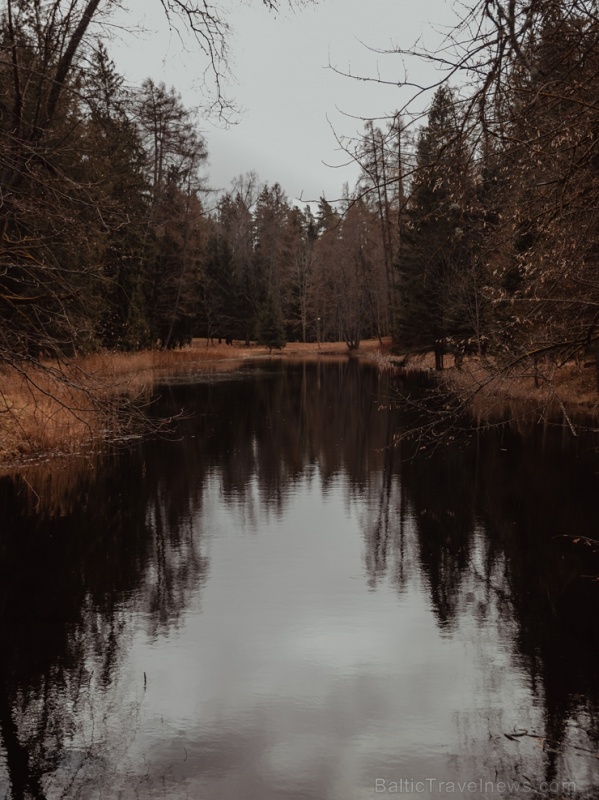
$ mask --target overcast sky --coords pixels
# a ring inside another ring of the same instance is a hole
[[[219,7],[224,7],[232,33],[229,39],[231,68],[235,81],[224,88],[241,109],[237,123],[227,128],[205,117],[200,121],[209,149],[208,177],[213,188],[228,188],[235,177],[252,169],[268,184],[278,181],[292,202],[316,201],[324,193],[329,200],[339,198],[344,181],[352,187],[358,174],[355,166],[341,167],[348,159],[340,150],[335,138],[357,135],[363,127],[362,117],[383,117],[392,113],[406,100],[406,93],[392,83],[403,79],[404,69],[400,55],[374,53],[369,48],[384,50],[408,46],[421,36],[430,46],[440,39],[443,30],[455,19],[450,3],[437,0],[328,0],[291,12],[283,3],[280,13],[267,12],[260,1],[223,0]],[[133,85],[148,77],[176,87],[187,106],[203,106],[208,100],[202,78],[207,62],[191,39],[184,40],[165,23],[159,0],[124,0],[125,9],[112,19],[117,26],[110,51],[119,69]],[[410,80],[429,83],[437,76],[422,64],[408,64]],[[392,86],[358,81],[336,74],[328,65],[353,74],[391,81]]]

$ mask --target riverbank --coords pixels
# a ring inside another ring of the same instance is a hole
[[[125,439],[134,434],[130,423],[140,420],[155,384],[170,377],[233,371],[245,360],[261,358],[307,358],[348,357],[346,343],[290,343],[283,350],[270,352],[267,348],[255,345],[209,343],[204,339],[195,339],[189,347],[171,351],[144,351],[133,353],[103,352],[67,361],[46,361],[20,369],[0,370],[0,468],[8,468],[47,456],[74,454],[90,450],[109,439]],[[362,342],[360,349],[355,355],[360,358],[379,359],[390,350],[390,340],[370,340]]]
[[[599,396],[595,369],[571,362],[560,367],[549,365],[530,371],[523,371],[507,374],[487,363],[473,359],[458,370],[454,368],[448,371],[446,379],[449,385],[468,400],[475,415],[492,419],[505,416],[505,403],[525,403],[539,409],[560,410],[567,419],[581,414],[594,415],[599,411]]]
[[[572,361],[560,366],[549,363],[538,365],[534,370],[514,369],[510,372],[502,369],[490,359],[473,356],[465,357],[460,370],[452,364],[440,372],[436,372],[433,352],[411,357],[407,361],[407,369],[415,371],[426,371],[435,376],[457,399],[462,407],[470,413],[481,423],[498,421],[530,414],[540,416],[561,417],[573,430],[577,424],[586,424],[599,416],[599,392],[597,386],[597,375],[594,366]],[[386,361],[394,366],[397,373],[403,371],[406,366],[397,366],[405,361],[398,357],[386,357]]]
[[[0,469],[7,469],[42,458],[86,452],[96,449],[108,440],[123,440],[140,433],[145,408],[157,383],[180,376],[199,376],[237,370],[243,361],[264,358],[286,358],[316,359],[347,358],[350,354],[345,343],[290,343],[283,350],[270,352],[267,348],[255,345],[207,343],[205,339],[195,339],[189,347],[171,351],[144,351],[136,353],[104,352],[66,362],[47,362],[20,371],[0,371]],[[581,417],[591,419],[599,415],[599,396],[597,392],[595,370],[574,363],[542,372],[506,376],[494,370],[489,361],[473,357],[466,358],[460,370],[452,366],[435,374],[433,353],[410,358],[407,366],[400,367],[402,359],[390,355],[391,342],[387,337],[382,343],[377,340],[364,341],[353,357],[376,362],[382,371],[401,373],[407,370],[434,373],[480,422],[491,422],[528,413],[558,413],[573,428]]]

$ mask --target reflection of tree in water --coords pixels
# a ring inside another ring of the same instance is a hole
[[[223,493],[226,499],[250,499],[251,479],[257,480],[261,502],[278,514],[282,513],[294,485],[312,475],[317,464],[325,491],[335,476],[346,474],[353,485],[366,485],[370,468],[382,458],[373,448],[373,441],[382,440],[379,431],[385,429],[386,420],[377,410],[383,396],[381,382],[377,370],[361,368],[355,360],[343,360],[335,364],[272,362],[252,371],[252,381],[229,381],[203,387],[176,387],[172,400],[174,408],[191,407],[197,409],[198,416],[181,423],[182,436],[195,436],[201,444],[201,463],[205,471],[218,467]]]
[[[402,443],[400,456],[384,461],[383,473],[366,492],[371,524],[363,526],[367,545],[366,563],[371,580],[381,577],[389,560],[401,560],[400,548],[411,553],[405,530],[412,521],[419,561],[440,627],[450,632],[464,615],[472,615],[483,629],[489,626],[502,641],[515,641],[514,657],[526,665],[532,692],[543,700],[545,713],[544,730],[545,780],[566,779],[585,769],[598,780],[595,758],[599,741],[596,657],[599,641],[596,623],[599,601],[596,585],[582,576],[599,572],[590,550],[563,535],[597,538],[599,518],[596,453],[590,442],[564,443],[559,430],[515,430],[507,428],[481,433],[468,444],[445,446],[419,457],[418,444]],[[497,764],[503,760],[513,770],[518,761],[518,747],[525,738],[497,742]],[[394,518],[391,532],[374,520]],[[528,740],[542,732],[528,730]],[[411,575],[402,574],[402,586]],[[395,508],[382,508],[387,501]]]
[[[408,444],[391,447],[402,420],[379,409],[388,392],[378,372],[347,359],[333,364],[272,362],[249,368],[250,379],[165,388],[157,411],[193,410],[179,422],[171,440],[154,440],[84,471],[66,461],[64,469],[30,470],[21,481],[0,480],[3,537],[0,543],[0,635],[6,651],[0,666],[0,728],[13,798],[42,797],[52,785],[52,796],[75,796],[102,771],[101,736],[117,751],[127,743],[109,736],[111,709],[127,702],[118,694],[116,677],[132,614],[143,612],[151,636],[177,623],[208,571],[201,545],[200,516],[207,482],[217,480],[224,502],[239,506],[250,527],[256,503],[280,516],[298,484],[320,479],[324,493],[339,478],[346,487],[347,501],[359,515],[364,533],[365,563],[370,587],[391,579],[401,591],[419,575],[424,579],[439,626],[451,636],[462,618],[474,618],[480,630],[517,644],[512,655],[526,665],[533,693],[545,702],[546,777],[571,775],[570,746],[599,742],[596,720],[598,704],[595,663],[597,595],[579,576],[590,569],[575,544],[555,536],[567,533],[596,537],[599,510],[593,507],[598,481],[592,456],[562,449],[548,433],[540,443],[510,431],[478,437],[467,446],[446,446],[423,458]],[[517,743],[500,735],[493,763],[518,767]],[[93,731],[74,729],[82,706],[101,696]],[[129,702],[133,726],[144,684],[139,676],[140,695]],[[497,735],[496,722],[487,720],[487,735]]]
[[[151,634],[160,626],[177,622],[206,571],[206,562],[201,553],[201,538],[193,526],[200,509],[201,499],[188,458],[158,473],[146,451],[121,453],[112,463],[85,468],[68,462],[50,472],[41,468],[31,469],[20,479],[0,481],[3,534],[0,553],[0,638],[4,646],[0,670],[0,727],[11,794],[13,798],[44,797],[51,780],[75,781],[71,789],[54,787],[53,796],[75,796],[74,789],[93,772],[99,752],[125,750],[129,731],[101,743],[102,731],[107,725],[111,703],[123,704],[114,694],[114,681],[132,614],[148,614]],[[94,731],[80,729],[81,719],[93,715]]]
[[[545,709],[546,779],[550,781],[563,771],[570,757],[565,747],[594,749],[588,760],[595,758],[599,735],[597,713],[599,706],[596,661],[599,639],[596,623],[599,601],[596,585],[580,576],[599,571],[596,561],[585,548],[574,544],[565,534],[596,537],[598,528],[596,452],[589,441],[574,442],[564,449],[558,432],[542,431],[535,437],[524,438],[508,430],[503,433],[501,443],[487,449],[479,465],[483,485],[494,487],[486,492],[485,525],[489,536],[505,551],[507,564],[506,583],[519,627],[518,649],[525,660],[532,684],[542,687]]]
[[[197,409],[198,414],[181,420],[171,441],[159,440],[144,443],[136,449],[83,467],[72,462],[31,469],[20,478],[0,480],[3,537],[0,547],[0,636],[6,649],[0,667],[0,728],[12,797],[44,797],[50,786],[53,796],[74,796],[99,778],[103,762],[100,752],[126,750],[128,733],[109,732],[111,714],[118,708],[122,719],[124,698],[119,698],[116,677],[132,614],[142,612],[152,634],[177,622],[207,571],[198,528],[206,479],[217,469],[225,500],[253,502],[248,486],[257,481],[261,503],[280,513],[294,484],[321,462],[325,482],[346,469],[363,483],[368,472],[369,430],[376,416],[377,372],[369,371],[369,392],[361,391],[358,366],[350,362],[337,365],[333,370],[305,364],[298,369],[282,366],[258,373],[254,381],[233,381],[204,386],[202,390],[183,386],[164,388],[159,410]],[[84,727],[93,719],[93,731]]]
[[[256,374],[257,392],[251,384],[214,388],[212,410],[227,409],[223,417],[207,414],[201,439],[211,441],[215,464],[222,440],[227,442],[223,483],[230,497],[251,499],[248,488],[252,476],[259,482],[261,502],[280,513],[298,478],[311,476],[317,464],[324,491],[337,476],[344,476],[349,500],[360,515],[365,541],[365,562],[371,587],[389,576],[402,589],[419,573],[425,578],[439,626],[449,634],[466,614],[481,628],[517,646],[512,657],[526,662],[533,692],[545,701],[545,734],[554,743],[546,751],[546,777],[572,774],[565,761],[556,773],[556,762],[577,742],[574,730],[578,719],[586,744],[595,741],[597,700],[593,651],[598,639],[593,623],[598,603],[596,589],[579,577],[592,568],[564,541],[553,537],[570,532],[596,537],[599,510],[592,505],[597,493],[594,455],[577,453],[563,446],[559,433],[541,432],[540,446],[529,430],[488,432],[474,437],[469,444],[444,446],[422,457],[417,452],[418,442],[391,447],[403,421],[378,410],[388,391],[376,372],[348,360],[334,365],[273,363],[272,368]],[[496,743],[497,759],[516,767],[515,744],[500,733],[501,741]]]
[[[433,458],[407,458],[402,465],[402,483],[405,493],[407,507],[406,513],[413,517],[416,528],[422,569],[427,577],[434,609],[441,627],[450,630],[454,623],[461,597],[461,585],[463,577],[471,563],[475,521],[474,498],[474,476],[473,465],[468,453],[455,448],[437,452]]]

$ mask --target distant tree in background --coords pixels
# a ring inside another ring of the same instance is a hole
[[[316,257],[316,244],[318,237],[317,224],[310,207],[306,206],[302,211],[296,207],[290,210],[289,220],[291,243],[291,259],[288,292],[288,317],[291,336],[305,342],[316,338],[316,331],[315,327],[317,315],[315,311]]]
[[[290,219],[291,209],[279,184],[275,184],[271,187],[265,185],[259,195],[256,204],[253,223],[254,241],[252,264],[252,280],[254,293],[255,315],[257,321],[262,320],[264,308],[270,318],[273,304],[276,307],[276,316],[284,321],[286,314],[292,259],[293,230]]]
[[[183,106],[175,91],[147,80],[134,96],[125,90],[103,44],[94,40],[115,5],[109,0],[47,0],[37,3],[5,0],[0,11],[0,343],[0,361],[13,366],[46,352],[65,357],[103,345],[127,349],[155,343],[169,347],[188,338],[177,333],[190,317],[190,285],[200,254],[195,225],[199,214],[198,171],[206,158],[206,148],[191,112]],[[231,106],[221,93],[222,77],[227,68],[227,25],[218,8],[181,0],[160,0],[171,25],[186,26],[206,54],[215,82],[214,108],[222,114]],[[171,226],[186,231],[168,258],[162,251]],[[158,295],[163,308],[157,311],[150,307]],[[276,8],[276,1],[265,0],[265,6]],[[166,211],[165,197],[175,204]]]
[[[257,339],[258,343],[268,347],[271,352],[274,349],[281,349],[286,345],[285,328],[283,317],[278,302],[270,294],[263,303],[260,312],[257,322]]]
[[[191,341],[199,297],[200,265],[204,257],[203,211],[199,196],[202,188],[201,170],[207,158],[206,143],[197,131],[194,114],[184,106],[176,91],[146,79],[133,101],[132,110],[144,151],[144,166],[150,194],[146,221],[145,282],[151,340],[164,349],[180,346]]]
[[[387,311],[389,317],[383,326],[388,332],[397,313],[398,295],[397,264],[406,205],[405,188],[406,176],[408,172],[406,138],[400,113],[396,113],[387,126],[386,131],[374,126],[372,121],[366,122],[364,134],[350,154],[362,171],[356,190],[357,194],[373,211],[378,221],[380,241],[386,283]]]
[[[245,341],[247,345],[255,335],[256,288],[252,270],[254,237],[253,218],[251,205],[253,201],[237,191],[236,195],[226,194],[220,198],[211,231],[207,259],[204,272],[203,299],[199,311],[198,331],[205,335],[209,332],[220,337],[227,336]]]

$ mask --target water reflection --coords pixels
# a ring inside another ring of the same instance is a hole
[[[70,796],[67,786],[80,791],[96,768],[112,712],[120,703],[112,691],[131,615],[142,611],[146,616],[148,634],[155,635],[176,623],[206,571],[201,538],[191,532],[188,522],[200,510],[201,492],[182,461],[178,469],[162,472],[148,452],[123,453],[116,463],[79,465],[72,462],[59,463],[54,470],[32,469],[14,480],[0,480],[2,521],[0,641],[2,645],[0,681],[0,732],[4,747],[4,764],[13,797]],[[60,794],[45,794],[46,778],[66,770]],[[110,746],[116,751],[128,734],[119,734]],[[103,695],[110,699],[107,704],[94,701]]]
[[[2,741],[0,792],[14,798],[172,797],[362,799],[401,779],[429,780],[423,792],[401,786],[407,796],[438,796],[437,780],[521,780],[540,792],[542,781],[577,781],[558,795],[591,796],[599,784],[596,661],[597,589],[584,575],[599,572],[583,537],[597,537],[597,456],[583,441],[565,447],[558,432],[499,430],[421,456],[410,442],[390,446],[407,420],[383,408],[390,388],[376,371],[349,360],[333,364],[276,362],[247,367],[245,375],[200,384],[165,386],[156,412],[186,410],[170,440],[154,440],[105,460],[30,469],[18,478],[0,480],[2,538],[0,556],[0,734]]]

